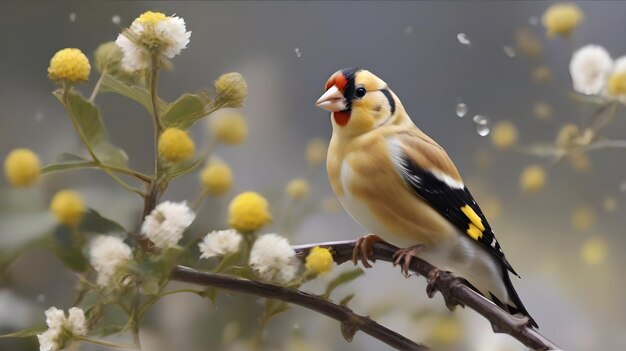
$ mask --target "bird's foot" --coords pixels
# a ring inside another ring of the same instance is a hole
[[[438,279],[441,272],[439,269],[436,268],[430,271],[429,272],[427,278],[427,285],[426,289],[427,295],[429,298],[433,298],[437,290],[436,285]]]
[[[417,253],[422,249],[423,245],[419,244],[417,245],[411,246],[407,248],[402,248],[397,250],[392,256],[393,262],[394,267],[402,262],[401,269],[402,274],[407,278],[410,276],[409,269],[410,264],[412,259],[415,255]]]
[[[378,236],[374,234],[369,234],[359,238],[356,242],[353,250],[352,261],[357,266],[359,259],[365,268],[371,268],[372,266],[368,261],[373,255],[373,251],[372,247],[375,242],[385,241]]]

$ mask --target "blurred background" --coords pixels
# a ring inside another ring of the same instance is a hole
[[[626,53],[626,2],[578,2],[586,18],[568,39],[546,37],[540,18],[550,2],[164,2],[0,2],[0,158],[16,147],[27,147],[38,153],[44,164],[66,151],[80,152],[80,144],[62,107],[50,93],[55,87],[45,74],[51,56],[62,47],[78,47],[90,56],[99,44],[115,39],[122,28],[147,9],[182,16],[192,32],[190,46],[173,60],[174,69],[161,75],[160,95],[169,102],[184,92],[211,86],[220,73],[241,72],[249,84],[249,96],[242,112],[248,122],[249,136],[244,146],[218,146],[214,152],[231,165],[235,176],[234,189],[225,197],[208,199],[192,229],[199,232],[226,227],[226,206],[235,194],[252,189],[266,195],[278,220],[286,211],[284,188],[291,179],[307,175],[306,144],[315,137],[331,138],[329,115],[313,106],[330,74],[348,65],[367,68],[385,80],[402,101],[415,123],[447,149],[496,231],[510,262],[523,277],[513,283],[544,334],[566,350],[626,350],[626,316],[624,266],[626,195],[620,186],[626,178],[626,150],[600,150],[560,162],[494,146],[494,125],[507,120],[515,126],[519,146],[553,142],[560,128],[567,123],[584,125],[595,109],[572,99],[568,66],[573,50],[588,43],[603,45],[615,58]],[[426,298],[424,278],[406,279],[388,264],[378,264],[354,282],[338,290],[335,300],[356,291],[350,307],[417,341],[457,350],[523,350],[523,346],[508,336],[493,334],[487,321],[469,309],[448,313],[439,294],[433,300]],[[6,256],[27,241],[48,234],[55,222],[46,210],[50,198],[58,189],[71,188],[84,195],[87,205],[131,228],[137,225],[142,203],[96,169],[51,174],[31,190],[12,189],[4,179],[0,182],[0,251]],[[256,328],[260,302],[236,295],[221,295],[216,306],[195,296],[177,295],[161,299],[143,325],[146,350],[246,349],[245,336]],[[0,333],[5,333],[43,321],[43,310],[49,306],[69,307],[73,301],[75,277],[46,249],[31,249],[19,256],[0,277]],[[366,232],[335,203],[323,166],[310,176],[312,195],[293,208],[300,216],[287,227],[280,219],[263,231],[288,233],[293,244],[357,238]],[[382,350],[387,346],[360,332],[349,345],[341,337],[338,323],[296,306],[270,322],[266,335],[268,350]],[[153,149],[151,119],[139,105],[112,94],[101,94],[97,100],[112,142],[128,151],[131,167],[150,173]],[[197,174],[173,182],[164,199],[193,201],[200,189]],[[533,193],[520,187],[520,174],[532,163],[546,168],[547,184]],[[626,139],[626,120],[622,112],[603,134],[613,139]],[[0,350],[36,349],[36,339],[28,340],[0,340]],[[191,132],[198,145],[208,144],[210,133],[205,123],[198,123]],[[524,55],[524,34],[542,49],[538,55]],[[491,134],[472,120],[475,115],[487,116]],[[94,69],[89,83],[78,88],[88,95],[97,77]],[[308,284],[303,289],[320,293],[321,282]]]

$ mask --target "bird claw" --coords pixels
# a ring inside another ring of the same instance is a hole
[[[373,253],[372,245],[377,242],[384,241],[380,237],[374,234],[369,234],[359,238],[356,242],[353,250],[352,261],[356,266],[360,260],[362,264],[365,268],[371,268],[372,266],[368,261],[372,259]]]
[[[424,247],[420,244],[405,248],[399,249],[392,255],[393,263],[394,267],[398,265],[402,262],[401,269],[402,274],[407,278],[410,277],[409,268],[412,258]]]

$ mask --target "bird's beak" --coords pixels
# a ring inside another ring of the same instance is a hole
[[[327,110],[333,112],[342,111],[346,109],[346,103],[345,99],[343,95],[335,85],[334,85],[326,91],[315,103],[316,106]]]

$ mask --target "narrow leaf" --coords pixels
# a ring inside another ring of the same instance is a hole
[[[91,332],[94,335],[102,337],[114,334],[119,334],[126,331],[128,329],[128,325],[108,325],[96,329]]]
[[[140,104],[150,113],[152,113],[152,100],[149,91],[143,88],[135,86],[131,86],[109,75],[105,75],[99,92],[112,92],[126,97]],[[165,102],[159,99],[157,102],[157,107],[160,112],[164,111],[167,105]]]
[[[174,127],[182,129],[186,129],[192,125],[196,121],[206,115],[205,108],[206,104],[205,100],[200,95],[192,94],[185,94],[169,105],[167,110],[161,117],[161,121],[164,127]]]
[[[58,225],[54,232],[55,242],[53,246],[54,251],[67,267],[77,272],[84,272],[88,265],[87,261],[80,248],[75,245],[71,229],[63,225]]]
[[[47,326],[44,324],[34,326],[30,327],[12,333],[1,335],[0,334],[0,338],[22,337],[30,337],[44,332],[47,330]]]
[[[105,234],[120,233],[127,234],[127,231],[118,223],[112,220],[106,218],[102,216],[96,211],[90,208],[85,214],[81,222],[80,229],[81,232],[85,232],[101,234]]]
[[[334,290],[338,287],[342,285],[346,284],[354,280],[360,276],[364,274],[363,270],[358,268],[342,273],[330,282],[324,295],[325,297],[329,297]]]
[[[58,156],[52,161],[47,165],[40,170],[42,174],[72,169],[87,168],[92,168],[98,165],[94,162],[88,160],[76,155],[69,153],[63,153]]]

